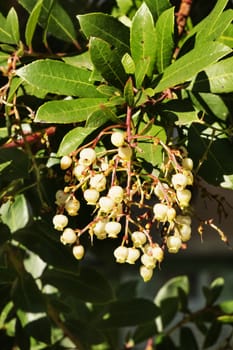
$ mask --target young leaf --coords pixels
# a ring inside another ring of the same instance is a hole
[[[159,73],[162,73],[166,67],[168,67],[171,62],[174,50],[174,8],[170,8],[162,13],[158,20],[156,24],[155,31],[156,39],[155,43],[156,51],[156,66]]]
[[[85,127],[76,127],[67,133],[62,140],[59,147],[57,154],[57,156],[61,156],[66,155],[72,152],[77,149],[80,144],[84,141],[86,137],[94,131],[97,129],[95,128]]]
[[[158,0],[145,0],[145,2],[150,10],[153,16],[155,23],[159,17],[163,12],[171,7],[170,1],[168,0],[162,0],[164,1]]]
[[[109,82],[116,87],[123,88],[125,82],[127,78],[127,76],[122,65],[121,60],[121,56],[116,48],[112,49],[110,44],[105,41],[101,39],[91,37],[89,44],[91,60],[96,68],[102,75],[105,79],[105,80]]]
[[[115,301],[107,305],[106,311],[97,327],[102,329],[109,328],[115,328],[122,327],[139,325],[149,321],[154,320],[159,313],[159,309],[150,301],[145,299],[139,298],[132,298],[128,300]]]
[[[41,10],[43,4],[43,0],[39,0],[34,7],[31,12],[29,17],[27,21],[25,32],[25,36],[26,44],[29,46],[27,47],[31,47],[32,41],[33,36],[37,25],[38,24],[38,20]]]
[[[123,66],[126,73],[129,74],[134,74],[135,72],[135,64],[131,56],[127,53],[125,53],[121,60]]]
[[[78,45],[76,39],[76,31],[72,22],[72,21],[66,11],[60,5],[57,1],[47,0],[42,2],[43,3],[40,15],[38,21],[42,28],[46,29],[50,33],[55,37],[68,42],[73,42],[77,47]],[[37,3],[37,0],[19,0],[19,2],[30,14],[33,10],[33,9]]]
[[[188,88],[193,91],[202,92],[209,92],[213,93],[218,94],[233,92],[233,58],[231,57],[216,63],[208,67],[203,71],[199,73]]]
[[[204,51],[202,46],[198,46],[185,55],[175,61],[175,62],[165,69],[163,76],[154,90],[155,94],[169,88],[176,86],[174,85],[182,84],[190,80],[199,72],[203,70],[208,66],[214,63],[232,51],[229,47],[217,42],[206,42]]]
[[[112,108],[107,107],[106,105],[102,105],[100,109],[91,114],[88,118],[85,125],[85,128],[88,128],[87,127],[96,129],[102,126],[106,123],[111,121],[112,122],[115,124],[119,124],[119,119]]]
[[[211,283],[210,287],[203,288],[203,291],[205,295],[207,305],[211,305],[217,300],[221,293],[224,286],[224,279],[221,277],[220,277],[216,279]]]
[[[107,98],[79,98],[81,99],[68,100],[54,101],[50,101],[42,105],[37,111],[36,116],[34,122],[50,123],[73,123],[85,121],[91,114],[101,108],[103,104],[107,103]]]
[[[126,83],[124,89],[124,95],[126,103],[130,106],[133,106],[134,104],[134,95],[132,79],[130,78],[129,78]]]
[[[100,97],[101,95],[96,89],[96,88],[89,80],[91,72],[84,69],[75,67],[55,60],[46,59],[44,60],[38,60],[17,70],[15,73],[31,85],[48,91],[48,92],[58,94],[70,95],[82,97],[86,97],[89,95],[92,97]]]
[[[9,12],[6,19],[6,28],[11,34],[11,36],[14,42],[14,44],[19,44],[20,38],[19,25],[18,16],[14,8],[15,7],[12,7]]]
[[[136,86],[140,87],[146,75],[151,78],[153,72],[155,61],[155,39],[156,41],[154,26],[153,18],[150,11],[145,3],[143,3],[136,13],[134,17],[133,17],[130,35],[130,43],[131,53],[133,60],[135,64],[135,68]]]
[[[96,37],[101,39],[107,42],[114,47],[118,49],[121,54],[124,54],[125,52],[129,52],[129,29],[122,23],[115,18],[109,15],[102,13],[92,13],[88,14],[82,15],[77,16],[81,27],[81,29],[87,38],[90,39],[90,37]]]

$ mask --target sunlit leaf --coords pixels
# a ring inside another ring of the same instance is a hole
[[[32,39],[37,25],[38,24],[38,20],[41,10],[43,4],[43,0],[39,0],[34,7],[31,12],[26,24],[25,33],[26,44],[30,47],[32,43]]]
[[[202,46],[198,46],[189,52],[185,55],[175,61],[175,62],[165,69],[164,73],[161,80],[159,82],[154,91],[156,93],[179,84],[182,84],[190,80],[199,72],[203,70],[208,66],[214,63],[221,58],[229,53],[230,53],[231,49],[229,47],[217,42],[206,42],[204,51]]]
[[[149,8],[153,16],[155,22],[163,12],[171,7],[171,4],[169,0],[162,0],[164,1],[158,0],[145,0],[145,2]]]

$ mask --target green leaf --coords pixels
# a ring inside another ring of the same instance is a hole
[[[230,11],[223,12],[228,2],[228,0],[218,0],[215,6],[208,16],[207,16],[200,22],[195,26],[192,29],[189,34],[186,38],[183,44],[195,34],[197,33],[198,40],[196,41],[200,41],[200,45],[203,41],[212,40],[216,40],[221,34],[227,28],[231,21],[229,22],[228,18],[228,14],[226,16],[225,13],[230,13],[228,12]],[[225,23],[226,18],[227,18],[227,22]],[[208,31],[206,31],[206,28],[208,28]]]
[[[124,54],[125,52],[129,52],[129,28],[115,18],[109,15],[102,13],[88,13],[90,14],[81,15],[77,16],[81,27],[81,29],[87,38],[90,39],[90,37],[96,37],[101,39],[107,42],[111,45],[118,49],[121,54]]]
[[[99,273],[92,269],[88,268],[82,268],[79,273],[74,273],[57,269],[53,269],[47,270],[43,273],[42,280],[44,285],[48,284],[54,286],[67,295],[73,296],[82,300],[86,302],[99,303],[105,303],[110,301],[113,297],[111,286],[109,285],[108,281],[103,278]]]
[[[102,317],[102,321],[96,326],[99,328],[113,328],[133,326],[143,324],[149,321],[154,320],[159,313],[159,309],[150,301],[146,299],[138,298],[133,298],[128,300],[115,301],[111,303],[106,306],[106,310]]]
[[[181,350],[185,350],[189,349],[190,350],[199,350],[199,349],[196,338],[195,337],[192,330],[188,327],[181,327],[180,334],[180,342],[179,349]]]
[[[228,118],[230,114],[230,110],[228,106],[227,105],[227,101],[224,100],[223,96],[210,93],[205,93],[189,92],[190,97],[195,108],[202,112],[204,111],[207,114],[224,121]]]
[[[233,92],[233,58],[231,57],[216,63],[208,67],[203,71],[196,76],[191,84],[188,88],[193,91],[202,92],[209,92],[213,93],[218,94]]]
[[[42,294],[39,289],[35,281],[29,273],[24,272],[23,274],[18,277],[14,284],[12,288],[12,299],[16,308],[20,309],[24,311],[35,313],[39,313],[45,311],[45,307],[43,297],[42,299]]]
[[[139,89],[145,77],[146,76],[151,77],[154,69],[156,48],[155,47],[155,39],[156,41],[154,26],[153,18],[150,11],[145,3],[143,3],[136,13],[132,20],[132,24],[130,34],[130,43],[131,53],[133,60],[135,64],[135,69],[136,85]]]
[[[105,41],[101,39],[92,37],[89,42],[90,54],[93,63],[97,70],[101,73],[105,80],[109,82],[116,87],[123,88],[125,82],[127,78],[127,76],[122,65],[121,60],[121,56],[116,48],[112,49],[111,45]]]
[[[18,44],[19,42],[19,30],[18,19],[17,14],[13,7],[12,7],[9,12],[6,19],[0,12],[0,24],[1,22],[0,31],[0,42],[10,44]]]
[[[0,148],[0,163],[10,162],[9,166],[8,167],[7,172],[8,173],[4,172],[0,175],[0,177],[2,181],[9,182],[15,179],[24,178],[28,178],[29,172],[29,160],[27,154],[23,151],[19,149],[2,148],[1,150]]]
[[[224,324],[233,324],[233,314],[232,316],[230,315],[231,316],[225,315],[221,316],[220,315],[217,319],[218,321]]]
[[[75,67],[59,61],[47,59],[43,60],[38,60],[17,70],[15,73],[31,85],[41,89],[43,89],[51,93],[66,95],[70,95],[82,97],[86,97],[89,95],[93,97],[100,97],[101,95],[96,89],[96,87],[89,81],[91,73],[90,71],[80,68]]]
[[[93,70],[93,65],[91,61],[90,54],[89,50],[87,51],[77,55],[68,56],[62,57],[62,60],[66,63],[70,65],[91,70]]]
[[[134,94],[132,78],[129,78],[126,83],[124,89],[124,95],[126,103],[130,106],[133,107],[134,103]]]
[[[168,297],[164,299],[163,299],[160,304],[161,314],[162,327],[164,328],[168,326],[170,323],[175,317],[179,309],[179,302],[178,297]]]
[[[12,160],[10,160],[2,163],[0,163],[0,173],[6,170],[9,166],[10,164],[11,166]]]
[[[34,122],[50,123],[72,123],[84,121],[94,112],[100,109],[102,105],[107,104],[107,98],[79,98],[81,99],[68,100],[54,101],[50,101],[42,105],[38,110]]]
[[[134,74],[135,72],[135,64],[131,56],[127,53],[125,53],[121,60],[123,66],[126,73],[129,74]]]
[[[41,317],[33,321],[29,321],[24,328],[26,334],[28,334],[28,336],[32,337],[39,341],[49,344],[51,340],[51,324],[48,319],[47,317]]]
[[[154,321],[150,321],[150,322],[145,323],[136,328],[132,338],[134,343],[137,344],[147,340],[157,334],[157,331],[156,326]]]
[[[221,302],[219,305],[220,308],[222,312],[224,312],[226,314],[233,314],[233,300],[228,300]]]
[[[158,0],[145,0],[145,2],[150,10],[153,16],[155,23],[159,17],[163,12],[171,7],[170,1],[168,0],[162,0],[164,1]]]
[[[7,66],[7,62],[9,57],[9,54],[4,52],[0,52],[0,64],[3,66]],[[1,32],[0,33],[0,41],[1,39]],[[0,29],[1,30],[1,27]]]
[[[62,245],[59,239],[59,234],[50,226],[43,221],[42,220],[38,220],[29,225],[14,233],[14,240],[21,243],[23,245],[28,249],[36,254],[45,262],[49,265],[55,266],[64,270],[72,271],[73,270],[77,271],[77,261],[66,247]]]
[[[208,66],[214,63],[221,58],[231,52],[230,48],[220,43],[214,42],[206,42],[204,51],[202,46],[198,46],[189,52],[185,55],[175,61],[175,62],[165,69],[164,73],[161,80],[159,82],[154,91],[156,93],[172,87],[176,85],[185,83],[185,82],[190,80],[199,72],[203,70]]]
[[[199,170],[199,175],[205,179],[208,182],[214,185],[220,185],[224,179],[224,175],[233,175],[232,150],[232,143],[226,138],[217,138],[211,135],[213,129],[207,129],[200,125],[194,124],[189,128],[188,139],[188,143],[189,155],[193,160],[196,167],[201,160],[201,166]],[[209,152],[206,155],[206,150]]]
[[[69,154],[75,150],[81,145],[88,135],[90,135],[94,130],[95,132],[96,128],[85,127],[76,127],[67,133],[62,140],[59,147],[57,154],[57,156],[61,156]]]
[[[26,44],[29,46],[27,47],[31,47],[32,41],[33,36],[36,28],[43,3],[43,0],[39,0],[34,7],[31,12],[29,17],[27,21],[25,32],[25,36]]]
[[[189,99],[183,99],[182,101],[178,100],[171,100],[161,105],[161,110],[160,112],[161,116],[167,119],[174,120],[176,125],[189,125],[194,122],[199,122],[198,113],[198,111],[194,109],[193,105]]]
[[[23,227],[28,223],[30,217],[28,204],[27,203],[25,196],[21,194],[16,196],[15,197],[13,202],[9,200],[0,207],[0,213],[2,221],[10,228],[11,232],[14,232]]]
[[[6,27],[9,32],[11,35],[14,44],[19,44],[20,38],[19,25],[18,16],[13,6],[8,13],[6,20]]]
[[[174,8],[170,8],[162,13],[158,20],[156,24],[155,31],[156,39],[155,43],[156,51],[156,66],[160,74],[170,65],[174,51],[174,18],[175,20],[174,12]]]
[[[221,334],[223,324],[217,321],[214,321],[211,326],[208,330],[205,340],[204,339],[203,349],[205,349],[211,346],[216,344],[219,337],[220,337],[220,332]]]
[[[115,124],[119,124],[119,120],[113,109],[106,107],[108,106],[102,105],[100,109],[91,114],[88,118],[86,122],[85,128],[92,128],[96,129],[102,126],[106,123],[111,121],[112,122]]]
[[[67,42],[73,42],[77,47],[76,35],[76,31],[72,22],[72,21],[67,13],[63,8],[57,1],[51,0],[44,0],[38,22],[42,28],[46,29],[47,32],[51,33],[54,37],[58,38]],[[19,0],[19,2],[30,14],[37,3],[37,0]]]
[[[187,295],[189,292],[189,282],[187,276],[178,276],[171,279],[162,286],[158,292],[155,299],[155,303],[159,306],[164,299],[174,297],[178,297],[179,295],[179,289],[182,289]]]
[[[221,276],[213,281],[209,287],[203,287],[203,291],[206,299],[206,303],[207,305],[211,305],[217,300],[221,293],[224,286],[224,280]]]
[[[230,24],[227,28],[221,35],[218,40],[219,41],[223,43],[223,44],[228,46],[232,48],[233,48],[233,24]]]

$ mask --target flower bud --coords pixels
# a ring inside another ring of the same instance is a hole
[[[193,168],[193,160],[190,158],[183,158],[182,161],[182,167],[187,170],[192,170]]]
[[[178,228],[180,236],[183,242],[185,242],[189,240],[190,240],[191,236],[191,226],[187,225],[188,224],[184,224],[182,225]]]
[[[160,182],[155,186],[154,190],[154,194],[159,198],[157,199],[163,200],[165,198],[166,192],[169,188],[169,186],[165,183],[160,183]]]
[[[73,174],[77,179],[78,180],[82,179],[84,175],[84,173],[86,170],[87,169],[86,166],[82,165],[83,164],[79,164],[75,166],[73,170]]]
[[[100,198],[99,201],[100,210],[105,213],[108,213],[112,211],[115,205],[114,201],[110,198],[106,196],[104,196]]]
[[[155,204],[153,208],[154,216],[154,217],[157,221],[164,222],[167,220],[167,215],[168,207],[166,205],[161,203],[156,203],[158,204]]]
[[[147,267],[148,269],[152,269],[155,268],[156,264],[156,261],[153,256],[145,253],[141,256],[141,261],[143,265]]]
[[[67,169],[71,166],[72,162],[72,158],[69,156],[63,156],[60,161],[60,166],[62,170],[66,170]]]
[[[119,233],[120,233],[121,229],[121,224],[118,222],[112,221],[108,221],[110,222],[107,222],[105,226],[105,230],[108,235],[109,238],[116,238]]]
[[[152,246],[151,251],[152,255],[155,260],[159,262],[163,262],[162,261],[164,257],[164,252],[162,248],[159,246],[157,245],[153,247]]]
[[[65,245],[66,244],[71,244],[75,243],[75,242],[77,238],[76,234],[74,230],[70,228],[66,228],[63,232],[60,238],[61,242]]]
[[[91,205],[95,205],[99,198],[99,192],[97,190],[93,188],[94,189],[89,189],[85,190],[83,194],[84,198],[87,202],[87,204]]]
[[[78,211],[80,207],[80,203],[75,197],[71,197],[66,201],[65,206],[65,208],[67,212],[70,216],[76,216],[78,213]]]
[[[187,185],[188,184],[188,180],[186,176],[182,173],[178,173],[173,175],[172,174],[172,178],[171,181],[173,186],[176,190],[180,190],[184,189]]]
[[[134,246],[135,247],[137,248],[142,246],[146,243],[147,239],[146,235],[142,232],[140,231],[136,231],[131,234],[131,238]]]
[[[150,269],[143,265],[140,268],[140,274],[144,281],[145,282],[147,282],[152,278],[153,274],[153,269]]]
[[[139,249],[130,247],[128,249],[128,255],[126,261],[127,263],[131,264],[135,264],[135,261],[140,257],[140,253]]]
[[[177,190],[176,194],[177,196],[178,201],[181,208],[186,207],[188,206],[191,199],[192,193],[191,195],[191,191],[187,189],[182,189],[184,190]]]
[[[128,254],[128,248],[123,246],[121,246],[117,247],[114,251],[114,257],[115,257],[117,262],[120,263],[124,263],[126,261]]]
[[[124,191],[122,187],[120,186],[115,186],[117,185],[113,186],[109,189],[108,196],[114,200],[114,202],[119,203],[121,203],[123,199],[124,193]]]
[[[111,138],[111,142],[115,147],[119,147],[123,146],[124,142],[125,134],[123,132],[119,131],[116,131],[112,133]]]
[[[97,174],[92,177],[91,176],[90,183],[90,187],[95,189],[99,192],[103,192],[101,191],[105,190],[106,186],[106,177],[102,174]]]
[[[167,239],[167,247],[169,252],[172,253],[177,253],[181,247],[182,243],[181,238],[178,236],[169,236]]]
[[[74,256],[77,260],[81,260],[83,258],[85,251],[83,246],[81,245],[75,245],[72,250]]]
[[[90,148],[85,148],[80,151],[79,156],[80,164],[87,166],[89,166],[95,162],[96,158],[96,153],[94,149]]]
[[[54,216],[53,219],[54,228],[59,231],[62,231],[63,230],[66,225],[67,227],[68,221],[68,220],[67,216],[66,216],[62,214],[58,214]]]
[[[124,146],[122,146],[118,148],[118,155],[121,159],[125,161],[129,161],[131,159],[132,155],[132,148],[130,146],[126,145]]]
[[[56,199],[55,203],[59,206],[63,206],[64,205],[66,201],[69,196],[70,195],[66,193],[62,190],[58,190],[56,193],[55,197]]]

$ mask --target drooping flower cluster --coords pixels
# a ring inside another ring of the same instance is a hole
[[[135,157],[136,137],[130,143],[124,130],[117,130],[111,130],[110,140],[113,148],[98,152],[95,139],[92,143],[79,149],[71,155],[63,156],[60,162],[61,169],[65,171],[66,187],[57,191],[56,196],[57,213],[53,219],[55,229],[62,232],[60,239],[62,243],[72,245],[73,254],[78,260],[82,259],[85,253],[85,249],[81,242],[81,238],[84,233],[88,233],[92,241],[96,239],[102,240],[108,238],[121,238],[121,243],[113,252],[115,258],[118,263],[126,263],[133,264],[140,260],[140,274],[145,282],[152,278],[154,268],[163,261],[165,249],[172,253],[177,253],[191,237],[191,218],[188,210],[191,197],[190,187],[193,183],[193,176],[192,172],[193,164],[192,159],[188,158],[186,151],[170,148],[156,137],[155,143],[163,147],[165,158],[160,166],[161,174],[157,176],[143,172]],[[89,223],[83,228],[70,228],[68,216],[77,216],[80,208],[80,203],[84,202],[88,205],[93,207],[93,213]]]

